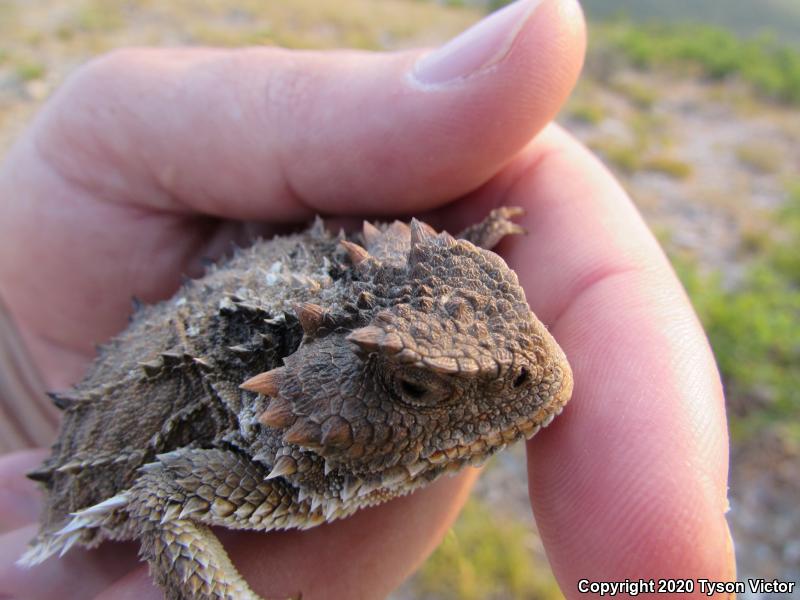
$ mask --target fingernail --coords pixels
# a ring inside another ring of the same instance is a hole
[[[518,0],[493,13],[438,49],[421,57],[415,64],[410,76],[422,85],[441,85],[467,77],[501,61],[509,52],[517,36],[542,0]]]

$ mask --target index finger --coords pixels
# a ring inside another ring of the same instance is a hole
[[[563,131],[553,126],[531,144],[503,180],[484,190],[470,209],[483,212],[500,197],[507,204],[524,206],[528,212],[523,222],[531,235],[508,242],[501,250],[512,267],[516,269],[534,311],[548,324],[569,358],[574,373],[575,393],[563,416],[528,445],[530,494],[536,518],[552,567],[567,597],[578,598],[577,581],[618,581],[657,578],[705,578],[716,581],[731,581],[735,575],[732,547],[724,514],[727,508],[727,435],[722,391],[717,370],[703,330],[666,257],[622,188],[593,156]]]

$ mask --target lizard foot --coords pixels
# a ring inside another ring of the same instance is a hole
[[[493,210],[484,220],[463,230],[457,237],[468,240],[475,245],[487,249],[492,249],[507,235],[528,233],[526,229],[510,220],[514,217],[522,215],[525,211],[520,207],[510,207],[504,206]]]

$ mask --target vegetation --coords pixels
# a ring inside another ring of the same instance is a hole
[[[23,81],[29,81],[41,78],[46,74],[46,67],[41,63],[30,61],[21,61],[16,64],[14,69],[17,76]]]
[[[593,20],[609,19],[623,13],[636,22],[700,22],[728,29],[739,35],[751,37],[765,30],[775,31],[784,40],[791,43],[800,43],[800,5],[794,0],[760,0],[757,4],[750,0],[672,0],[668,3],[661,0],[585,0],[582,4],[589,18]]]
[[[733,289],[725,289],[718,275],[702,275],[696,266],[686,260],[676,260],[675,263],[706,329],[724,380],[731,413],[731,427],[734,438],[744,438],[759,432],[768,427],[795,440],[800,440],[800,424],[795,420],[800,410],[800,271],[800,184],[791,185],[787,203],[775,216],[773,233],[763,241],[763,251],[754,258],[742,283]]]
[[[588,141],[588,147],[592,150],[600,155],[620,172],[627,175],[631,175],[642,168],[642,158],[638,144],[633,144],[607,137],[603,137]]]
[[[600,155],[620,172],[626,175],[631,175],[639,171],[647,171],[660,173],[677,180],[688,179],[694,172],[692,165],[672,155],[670,151],[666,150],[664,140],[652,139],[657,136],[648,135],[645,128],[640,135],[638,126],[633,122],[634,139],[630,140],[618,139],[612,136],[598,136],[588,141],[588,146]],[[571,118],[580,118],[580,113],[576,116],[570,112]]]
[[[693,168],[691,164],[667,154],[655,155],[645,159],[642,166],[644,170],[661,173],[675,179],[686,179],[693,174]]]
[[[633,26],[628,22],[619,22],[608,26],[599,38],[601,44],[606,43],[620,52],[637,68],[650,69],[664,67],[687,67],[699,69],[702,74],[712,79],[738,77],[752,85],[756,91],[769,98],[793,104],[800,104],[800,51],[767,35],[761,35],[751,40],[742,40],[729,31],[705,25],[693,24],[673,24],[663,23]]]
[[[467,504],[454,527],[447,535],[444,541],[423,567],[416,581],[416,587],[422,597],[433,597],[445,600],[490,600],[494,598],[554,600],[563,598],[546,564],[539,562],[538,567],[534,554],[530,549],[529,539],[533,534],[526,526],[513,519],[505,518],[496,511],[473,498]]]
[[[658,90],[650,86],[628,79],[621,79],[619,78],[610,83],[612,88],[627,98],[634,107],[640,110],[649,110],[658,99]]]
[[[761,0],[756,3],[751,0],[674,0],[667,2],[660,0],[582,0],[581,5],[589,20],[594,23],[616,19],[623,16],[637,25],[655,22],[666,23],[701,23],[726,29],[741,36],[751,37],[765,31],[774,32],[782,41],[800,46],[800,4],[795,0]],[[514,0],[464,0],[465,4],[484,7],[492,11],[507,4]]]
[[[568,106],[567,113],[568,117],[576,121],[592,125],[598,124],[606,117],[605,112],[601,104],[597,102],[573,102]]]

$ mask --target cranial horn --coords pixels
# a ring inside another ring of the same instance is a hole
[[[371,256],[369,252],[361,246],[352,242],[345,240],[341,240],[340,243],[347,252],[354,265],[359,265]]]
[[[313,223],[309,230],[312,237],[323,239],[327,236],[325,225],[323,220],[319,214],[316,214]]]
[[[412,249],[418,244],[431,241],[436,236],[436,232],[429,225],[414,218],[413,217],[410,224],[411,240],[411,245]]]
[[[437,236],[438,240],[448,246],[452,246],[456,243],[456,239],[452,235],[445,231],[441,231]]]
[[[388,228],[387,231],[390,235],[399,239],[408,238],[410,234],[410,230],[409,226],[405,223],[396,219]]]
[[[393,332],[387,332],[380,327],[373,325],[368,325],[352,331],[345,339],[355,344],[365,351],[375,351],[380,350],[394,354],[401,351],[404,346],[402,340],[399,335]]]
[[[305,303],[294,306],[295,313],[299,320],[302,328],[305,334],[310,335],[314,333],[321,326],[325,311],[321,306],[310,302]]]
[[[459,372],[459,366],[457,360],[451,357],[427,357],[422,359],[423,364],[435,372],[446,374],[455,374]]]
[[[372,224],[365,220],[362,227],[362,236],[365,242],[368,247],[373,245],[381,235],[381,231],[376,227]]]
[[[369,325],[355,330],[347,336],[345,339],[356,344],[363,349],[368,351],[377,350],[380,342],[385,335],[384,330],[377,326]]]
[[[285,374],[285,367],[279,367],[269,371],[263,372],[247,380],[240,385],[240,388],[273,397],[277,395],[279,391],[281,382]]]

